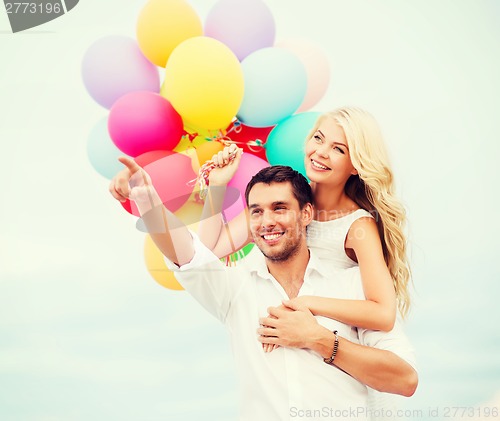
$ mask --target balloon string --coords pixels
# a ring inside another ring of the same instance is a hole
[[[206,140],[220,142],[226,147],[232,144],[241,145],[246,145],[251,152],[258,152],[260,149],[265,147],[265,142],[260,139],[249,140],[245,142],[237,141],[232,140],[228,135],[232,132],[239,133],[242,129],[242,123],[235,119],[228,128],[225,134],[220,130],[217,135],[205,138]],[[199,191],[198,198],[201,202],[205,199],[208,192],[209,180],[209,174],[216,166],[212,160],[207,160],[200,168],[197,177],[187,183],[190,186],[199,185]],[[191,143],[198,135],[198,133],[186,133]],[[230,160],[234,159],[235,154],[229,157]]]

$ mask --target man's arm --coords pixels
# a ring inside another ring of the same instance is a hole
[[[118,200],[122,201],[128,198],[136,203],[147,231],[162,253],[171,261],[179,265],[183,265],[191,261],[194,255],[194,249],[192,239],[188,229],[181,221],[164,206],[161,199],[155,189],[147,172],[138,165],[133,159],[121,156],[118,160],[126,166],[111,182],[109,189],[111,194]]]
[[[334,360],[333,364],[362,383],[376,390],[406,396],[412,396],[418,384],[418,375],[411,365],[390,351],[357,344],[343,338],[339,338],[338,350]],[[269,311],[270,317],[260,319],[262,327],[258,329],[260,342],[288,347],[311,349],[316,352],[323,358],[331,357],[334,346],[335,336],[332,332],[320,325],[308,309],[290,309],[270,307]]]
[[[338,349],[333,364],[362,383],[378,391],[397,394],[409,397],[413,395],[418,385],[418,375],[412,366],[392,352],[357,344],[339,337]],[[329,358],[332,354],[335,337],[333,333],[320,325],[321,330],[316,338],[309,338],[308,348],[314,350],[324,358]]]

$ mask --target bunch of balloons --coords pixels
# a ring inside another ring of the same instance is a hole
[[[110,112],[106,117],[97,122],[88,139],[89,160],[97,172],[110,179],[122,168],[116,158],[121,155],[131,156],[149,173],[166,206],[187,224],[194,224],[200,218],[202,206],[193,194],[194,184],[199,167],[225,146],[221,139],[230,139],[246,151],[231,186],[241,192],[240,199],[228,204],[225,215],[228,220],[244,210],[244,188],[251,177],[259,170],[271,164],[287,164],[304,173],[303,142],[319,113],[306,111],[321,99],[329,83],[329,64],[323,52],[308,42],[297,40],[275,41],[275,23],[272,13],[262,0],[219,0],[205,18],[204,23],[186,0],[148,0],[137,18],[136,39],[122,36],[109,36],[98,40],[87,49],[82,64],[83,83],[91,97]],[[145,244],[146,264],[151,275],[162,285],[171,289],[182,289],[164,263],[149,236]],[[122,207],[137,216],[138,212],[133,203],[125,202]]]

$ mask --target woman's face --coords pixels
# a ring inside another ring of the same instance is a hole
[[[318,128],[311,138],[307,140],[305,151],[305,167],[308,178],[313,182],[317,183],[339,184],[343,186],[351,175],[357,173],[351,162],[347,143],[343,129],[334,121],[329,118],[325,118],[321,122]]]

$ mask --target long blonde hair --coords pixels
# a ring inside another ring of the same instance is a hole
[[[404,232],[406,221],[406,211],[394,193],[393,173],[390,168],[388,156],[380,129],[378,124],[372,115],[362,109],[345,107],[323,114],[317,121],[311,135],[315,132],[324,118],[332,118],[343,130],[348,144],[351,161],[358,174],[350,177],[346,183],[344,190],[346,194],[362,208],[371,213],[376,222],[381,240],[384,257],[393,281],[398,301],[398,308],[403,317],[407,315],[410,307],[409,283],[411,276],[409,265],[406,253],[407,245]]]

